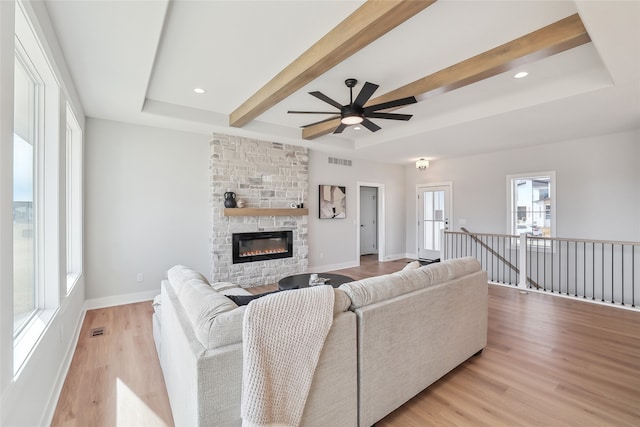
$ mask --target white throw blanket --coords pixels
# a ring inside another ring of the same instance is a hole
[[[334,291],[331,286],[317,286],[298,290],[283,291],[254,300],[247,306],[243,324],[243,382],[241,412],[244,427],[255,426],[299,426],[317,363],[333,320]]]

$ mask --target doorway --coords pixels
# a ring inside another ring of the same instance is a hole
[[[357,234],[356,238],[357,246],[357,251],[356,255],[358,260],[362,257],[375,258],[379,261],[384,261],[385,249],[384,244],[385,240],[384,219],[385,214],[384,209],[384,184],[372,183],[358,182],[357,208],[358,222],[356,225]]]
[[[377,203],[378,193],[378,189],[374,187],[363,187],[360,188],[360,256],[367,255],[378,254],[378,231],[377,227],[378,219]]]
[[[442,243],[442,230],[449,230],[449,219],[451,215],[451,183],[444,184],[422,185],[417,186],[418,236],[417,235],[418,251],[418,258],[425,260],[435,260],[440,258]]]

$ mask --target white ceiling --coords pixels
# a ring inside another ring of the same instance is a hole
[[[351,157],[405,164],[424,156],[430,160],[519,147],[640,128],[640,1],[470,1],[440,0],[313,81],[242,128],[228,128],[229,114],[285,67],[361,5],[363,1],[264,0],[248,1],[82,0],[46,0],[47,8],[87,116],[204,133],[223,132],[298,144]],[[312,141],[301,140],[299,126],[323,119],[327,116],[286,114],[287,110],[327,110],[328,105],[306,93],[317,90],[346,105],[350,96],[343,80],[352,77],[359,79],[355,94],[366,80],[380,85],[375,97],[578,12],[593,42],[521,67],[530,73],[526,79],[513,79],[514,70],[444,94],[417,97],[419,102],[396,111],[415,115],[409,122],[373,119],[382,129],[376,133],[348,128],[340,135],[326,135]],[[207,89],[203,96],[192,92],[196,86]]]

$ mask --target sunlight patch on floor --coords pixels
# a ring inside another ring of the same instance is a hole
[[[167,424],[134,393],[120,378],[117,378],[116,389],[116,394],[117,405],[116,410],[117,426],[158,426],[167,427]]]

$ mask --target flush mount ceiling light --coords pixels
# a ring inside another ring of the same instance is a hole
[[[198,94],[202,94],[206,93],[206,90],[202,88],[197,87],[199,88],[194,88],[193,91]]]
[[[421,171],[425,171],[428,167],[429,169],[429,161],[423,158],[422,158],[417,161],[416,162],[416,168],[420,170]]]
[[[523,71],[516,73],[513,78],[520,79],[528,76],[528,72],[524,71]]]

